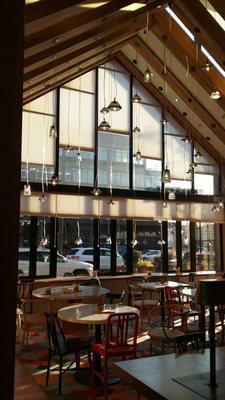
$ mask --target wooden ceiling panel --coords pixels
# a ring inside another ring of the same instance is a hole
[[[218,12],[221,16],[225,21],[225,2],[222,0],[210,0],[211,5],[212,5],[217,12]]]
[[[28,4],[26,4],[25,19],[25,23],[27,24],[32,22],[36,20],[58,12],[64,12],[65,8],[71,7],[82,2],[82,0],[53,0],[55,1],[49,0],[38,0],[40,1],[34,3]]]

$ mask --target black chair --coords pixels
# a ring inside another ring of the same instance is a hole
[[[83,286],[101,286],[100,280],[97,278],[93,278],[95,277],[89,279],[85,279],[82,283]]]
[[[80,363],[79,351],[87,350],[88,358],[91,365],[91,359],[90,346],[88,342],[79,338],[66,338],[61,327],[60,322],[58,318],[57,313],[45,313],[46,322],[48,339],[48,359],[46,377],[46,386],[48,385],[50,370],[51,360],[54,356],[59,358],[59,381],[58,390],[60,395],[62,393],[61,389],[62,385],[62,375],[68,370],[69,370],[74,363],[73,361],[63,370],[63,357],[70,354],[75,354],[76,369],[79,369]]]
[[[113,304],[115,299],[115,303],[122,304],[123,304],[124,299],[125,295],[125,291],[124,290],[120,292],[122,293],[116,293],[110,292],[106,294],[106,298],[108,298],[111,305],[112,304]]]
[[[75,269],[73,272],[73,276],[82,276],[80,277],[85,276],[90,276],[89,271],[87,269],[81,268],[77,268],[79,269]]]
[[[175,339],[175,342],[177,346],[179,354],[187,351],[188,349],[188,345],[190,345],[192,346],[192,350],[195,351],[199,350],[200,348],[204,348],[204,333],[202,332],[189,332],[191,333],[187,333],[181,336],[177,336]]]

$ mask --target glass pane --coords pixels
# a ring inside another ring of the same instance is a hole
[[[99,132],[99,151],[98,155],[99,169],[99,177],[98,175],[99,186],[107,187],[120,188],[129,188],[129,136],[125,135]]]
[[[50,221],[51,221],[49,217],[39,217],[38,220],[38,225],[37,246],[37,253],[36,274],[37,276],[42,275],[49,275],[50,271],[50,248],[49,250],[50,242]]]
[[[100,272],[103,273],[110,273],[111,257],[111,245],[110,224],[110,220],[105,219],[101,219],[100,222]]]
[[[159,107],[161,110],[161,106],[160,105],[150,93],[141,85],[140,84],[139,82],[135,81],[134,80],[133,95],[134,93],[135,95],[136,91],[141,98],[141,102],[144,103],[146,103],[156,107]]]
[[[18,265],[18,276],[28,276],[29,274],[29,265],[30,245],[30,217],[26,216],[22,217],[20,217],[20,223],[19,240],[19,244]]]
[[[185,129],[179,125],[175,119],[171,117],[171,116],[169,113],[165,113],[165,117],[168,122],[166,124],[165,129],[165,133],[167,133],[171,135],[185,136]]]
[[[40,182],[44,181],[45,182],[51,179],[51,177],[54,173],[54,167],[52,166],[40,166],[33,164],[29,164],[28,169],[29,182]],[[26,165],[27,164],[23,163],[21,165],[21,179],[22,181],[26,181],[27,178],[26,173]]]
[[[171,177],[174,179],[191,180],[191,174],[187,174],[188,169],[189,171],[189,166],[191,162],[191,144],[183,142],[180,137],[169,135],[164,135],[165,143],[165,165],[167,165],[171,172]]]
[[[212,223],[196,223],[196,250],[197,248],[196,257],[196,266],[197,270],[215,270],[215,265],[216,261],[215,254],[215,225]]]
[[[161,158],[162,154],[161,133],[162,133],[161,114],[161,110],[160,108],[147,105],[140,103],[134,103],[133,108],[134,122],[132,126],[140,128],[140,133],[134,133],[133,138],[134,136],[134,155],[139,150],[144,157]]]
[[[56,91],[52,91],[24,105],[23,108],[24,110],[37,112],[39,113],[50,114],[54,115],[56,112]]]
[[[53,165],[54,161],[55,141],[51,138],[49,138],[49,132],[50,128],[54,121],[54,117],[25,111],[23,111],[22,138],[22,151],[21,158],[22,162],[27,162],[37,164]]]
[[[162,268],[162,262],[161,245],[157,243],[161,237],[161,223],[154,221],[135,221],[135,225],[134,232],[136,232],[136,239],[138,243],[134,248],[134,268],[136,268],[136,271],[141,273],[151,271],[154,267],[154,271],[160,272]]]
[[[176,270],[177,266],[176,246],[176,222],[172,221],[168,221],[168,269],[169,271],[173,271]]]
[[[205,195],[213,195],[214,193],[214,177],[213,175],[195,174],[194,175],[194,187],[198,194]]]
[[[190,223],[187,221],[182,221],[181,223],[181,227],[182,245],[182,270],[190,270],[191,266],[190,265]]]
[[[191,181],[180,180],[176,180],[172,179],[170,183],[166,183],[165,186],[167,188],[173,188],[178,190],[176,191],[181,191],[183,192],[190,191],[192,186],[192,185]]]
[[[94,172],[94,153],[89,151],[80,151],[82,160],[80,164],[77,159],[77,155],[78,151],[76,150],[72,150],[69,152],[62,148],[59,148],[59,176],[60,182],[64,184],[73,185],[92,186],[94,179],[93,180]]]
[[[95,96],[91,94],[76,91],[62,88],[60,91],[60,135],[59,139],[61,145],[68,145],[68,144],[77,148],[80,147],[86,149],[94,149],[95,117]]]
[[[107,107],[114,98],[119,102],[122,107],[122,109],[118,111],[113,111],[108,114],[107,113],[105,118],[110,125],[112,130],[125,131],[129,132],[130,128],[130,117],[129,113],[130,95],[130,80],[129,75],[105,69],[99,68],[99,114],[98,118],[99,124],[103,120],[103,116],[100,112],[101,108],[105,106]],[[105,92],[105,105],[104,102],[104,90]]]
[[[124,259],[126,258],[127,248],[127,221],[125,220],[117,220],[117,231],[116,235],[117,245],[117,249],[119,261],[117,264],[116,272],[125,272],[126,270],[126,265]]]
[[[136,160],[136,157],[133,158],[134,180],[134,188],[136,189],[143,190],[156,191],[160,191],[161,185],[161,161],[157,160],[153,160],[145,158],[141,158],[141,160]]]
[[[79,90],[88,92],[95,93],[95,70],[93,70],[81,76],[79,77],[81,78],[77,78],[64,85],[66,87],[67,87]]]

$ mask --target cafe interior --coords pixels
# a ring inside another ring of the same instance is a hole
[[[0,399],[5,400],[86,400],[90,399],[225,400],[225,179],[225,3],[219,0],[142,0],[135,2],[127,0],[11,0],[2,0],[0,7],[2,17],[1,36],[1,86],[4,97],[1,107],[2,135],[0,176],[2,182],[0,222],[3,231],[0,242],[1,260]]]

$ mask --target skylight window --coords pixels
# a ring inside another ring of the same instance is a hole
[[[214,8],[210,3],[209,1],[205,2],[205,0],[200,0],[200,1],[202,4],[215,20],[223,29],[224,31],[225,29],[225,21],[222,17]]]
[[[179,18],[173,11],[169,6],[166,6],[165,9],[174,20],[188,36],[193,42],[194,40],[194,36],[191,32],[184,24]],[[221,74],[224,78],[225,76],[225,72],[216,61],[212,56],[205,48],[205,47],[201,45],[201,50],[202,52],[207,58]]]
[[[134,3],[133,3],[129,5],[120,9],[122,11],[135,11],[145,6],[146,6],[146,4]]]

